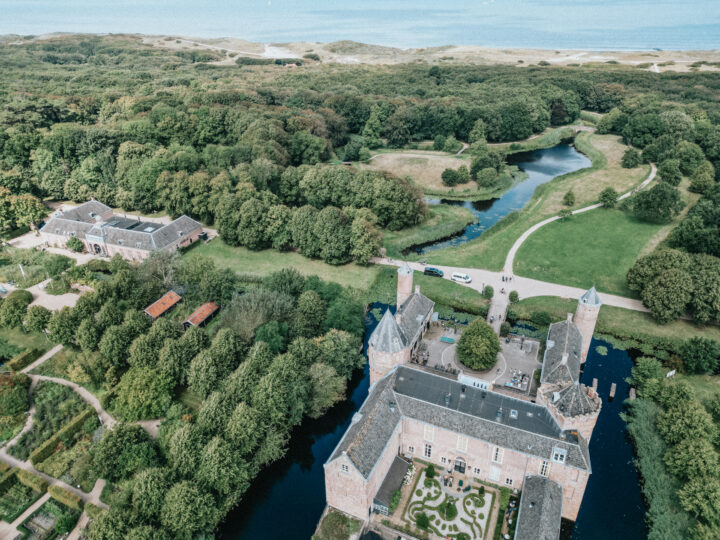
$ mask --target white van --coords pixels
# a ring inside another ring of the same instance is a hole
[[[471,283],[471,279],[469,275],[463,273],[455,272],[454,274],[453,272],[451,279],[454,281],[467,284]]]

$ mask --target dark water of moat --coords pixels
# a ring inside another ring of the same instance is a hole
[[[442,199],[428,199],[428,204],[446,204],[468,208],[473,214],[475,222],[469,225],[458,235],[454,237],[411,248],[415,253],[422,253],[463,244],[480,236],[487,230],[511,212],[521,210],[530,199],[538,186],[548,182],[558,176],[591,166],[591,161],[568,143],[563,143],[550,148],[512,154],[507,157],[507,164],[516,166],[527,174],[527,178],[510,189],[499,198],[483,201],[454,201]]]
[[[267,468],[259,475],[244,497],[244,501],[229,514],[220,529],[219,538],[237,540],[306,540],[311,538],[325,505],[324,476],[323,466],[349,425],[353,414],[362,404],[368,393],[369,375],[367,364],[364,369],[358,370],[349,385],[348,399],[317,420],[307,420],[293,432],[287,455],[283,459]],[[613,538],[618,540],[645,538],[644,508],[630,444],[626,437],[625,425],[619,415],[629,387],[624,380],[630,373],[632,361],[627,353],[599,340],[594,339],[582,379],[589,386],[595,376],[599,379],[598,389],[604,403],[590,445],[592,472],[575,528],[565,527],[563,538],[584,540]],[[377,324],[375,318],[366,316],[366,340]],[[617,383],[616,399],[612,402],[607,401],[611,382]],[[595,349],[599,344],[608,348],[608,356],[601,356]],[[375,308],[385,309],[385,305],[375,304]]]

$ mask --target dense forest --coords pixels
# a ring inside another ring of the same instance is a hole
[[[720,110],[716,100],[720,79],[715,73],[656,74],[610,65],[559,69],[541,66],[404,65],[389,67],[325,65],[310,60],[300,69],[289,70],[279,65],[213,66],[220,53],[204,51],[171,51],[142,44],[138,37],[83,37],[60,38],[0,47],[3,66],[0,121],[0,184],[14,196],[28,194],[41,198],[83,201],[92,196],[110,205],[144,212],[165,211],[174,216],[186,214],[216,226],[226,243],[254,248],[294,249],[336,265],[353,259],[364,264],[378,251],[382,229],[398,230],[421,221],[425,209],[419,191],[404,179],[338,165],[338,160],[356,160],[378,146],[398,147],[422,140],[472,142],[473,165],[461,180],[449,172],[449,185],[470,178],[486,188],[498,179],[502,157],[484,143],[523,139],[552,126],[574,122],[582,109],[607,113],[600,130],[619,132],[652,160],[677,136],[699,143],[709,162],[699,186],[717,170]],[[667,103],[678,104],[677,116],[668,116]]]

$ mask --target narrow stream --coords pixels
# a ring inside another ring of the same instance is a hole
[[[348,399],[337,405],[319,420],[307,420],[293,432],[288,452],[284,458],[264,470],[255,480],[241,503],[227,517],[217,536],[222,539],[308,540],[313,533],[325,505],[324,476],[323,466],[350,423],[353,414],[360,407],[367,396],[369,385],[368,365],[357,371],[349,385]],[[564,523],[563,539],[582,540],[616,538],[645,538],[647,534],[644,520],[645,512],[631,445],[626,435],[625,424],[619,415],[628,391],[627,378],[633,363],[628,353],[600,340],[593,340],[582,378],[583,383],[590,385],[594,377],[599,379],[598,389],[604,403],[590,445],[592,472],[576,524]],[[366,341],[378,323],[374,317],[366,317]],[[607,401],[611,382],[617,383],[616,400]],[[609,349],[604,357],[596,350],[597,345]],[[384,305],[375,303],[374,308],[386,309]]]
[[[435,250],[459,245],[477,238],[511,212],[521,210],[530,199],[538,186],[548,182],[558,176],[591,166],[591,161],[568,143],[563,143],[550,148],[512,154],[507,157],[508,165],[515,165],[527,174],[528,178],[514,186],[499,198],[483,201],[456,201],[441,199],[427,199],[428,204],[446,204],[468,208],[474,214],[475,222],[468,225],[458,236],[417,246],[409,249],[419,254]]]

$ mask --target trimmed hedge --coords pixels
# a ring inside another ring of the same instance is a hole
[[[0,462],[0,473],[4,473],[11,469],[10,465],[7,464],[3,462]]]
[[[2,476],[0,476],[0,493],[3,493],[9,489],[13,485],[14,479],[18,470],[19,469],[13,468],[9,468],[9,470],[5,470]]]
[[[60,442],[65,439],[71,437],[81,429],[86,420],[97,413],[92,407],[88,407],[76,416],[47,440],[30,453],[29,460],[34,465],[40,463],[52,455]]]
[[[83,501],[80,496],[73,493],[66,489],[56,485],[52,485],[47,489],[52,498],[70,508],[82,511],[83,507]]]
[[[34,474],[24,470],[20,469],[16,473],[19,481],[23,484],[32,489],[38,493],[43,493],[47,491],[48,487],[47,483],[40,477]]]
[[[15,371],[19,371],[23,369],[39,358],[43,355],[43,351],[36,349],[29,349],[19,354],[7,363],[7,365],[11,370]]]
[[[92,503],[88,502],[89,503],[85,503],[84,508],[85,511],[90,518],[90,519],[95,520],[100,517],[105,510],[96,505]]]

